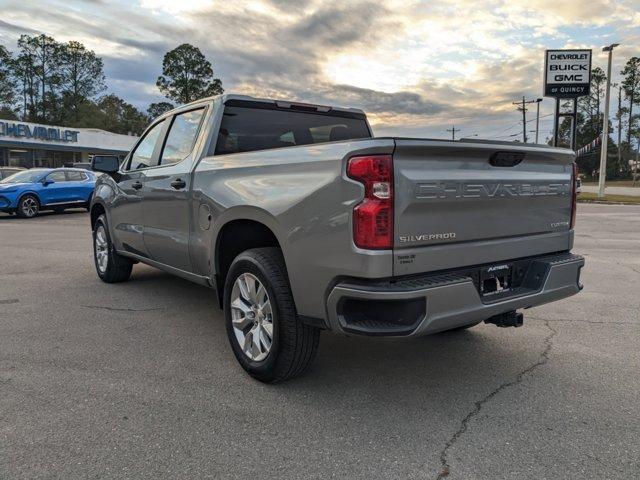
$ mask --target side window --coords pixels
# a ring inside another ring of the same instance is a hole
[[[70,181],[82,181],[86,180],[86,176],[84,173],[76,171],[68,171],[66,172],[67,180]]]
[[[295,146],[296,144],[295,138],[293,133],[294,132],[290,131],[283,134],[279,137],[279,141],[283,143],[284,144],[288,144],[285,146]]]
[[[153,159],[153,153],[158,139],[162,131],[162,128],[164,124],[164,120],[155,125],[149,130],[133,152],[128,166],[128,170],[135,170],[150,167],[156,165]]]
[[[204,108],[193,110],[181,113],[175,116],[171,125],[161,156],[160,165],[170,165],[179,162],[188,156],[191,152],[194,146],[197,136],[201,119],[204,112]]]
[[[47,176],[47,179],[57,183],[61,182],[65,182],[66,180],[65,172],[63,171],[57,171],[53,172]]]

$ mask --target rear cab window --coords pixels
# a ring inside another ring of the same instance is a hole
[[[364,114],[339,110],[315,111],[310,108],[300,111],[289,108],[280,108],[276,104],[235,100],[231,100],[226,103],[214,153],[219,155],[329,142],[358,139],[371,138],[371,134]]]

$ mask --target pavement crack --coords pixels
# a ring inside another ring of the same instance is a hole
[[[622,266],[628,268],[637,273],[640,274],[640,270],[628,264],[624,263],[617,262],[616,261],[617,265]]]
[[[543,321],[550,332],[544,339],[544,348],[537,361],[519,372],[513,380],[501,384],[496,388],[480,400],[475,402],[474,409],[463,418],[458,429],[446,443],[440,454],[441,471],[436,478],[440,480],[448,476],[451,470],[448,457],[449,452],[468,428],[469,422],[480,413],[484,405],[505,389],[520,384],[525,376],[549,361],[549,355],[553,345],[552,341],[553,337],[557,334],[557,330],[550,325],[549,321]]]
[[[603,461],[599,458],[597,456],[586,453],[584,453],[584,456],[593,460],[594,460],[601,465],[608,469],[611,469],[616,471],[620,473],[624,473],[621,469],[616,466],[609,463]]]

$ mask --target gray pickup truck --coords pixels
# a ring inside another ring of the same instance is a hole
[[[374,138],[364,113],[360,110],[260,99],[233,94],[198,101],[171,111],[154,120],[122,163],[114,157],[94,157],[92,168],[103,173],[96,185],[90,212],[98,277],[108,283],[128,280],[134,263],[142,262],[213,289],[224,311],[227,332],[235,356],[247,373],[264,382],[281,381],[303,372],[314,359],[322,329],[353,335],[408,337],[473,326],[483,321],[505,327],[522,325],[521,310],[579,293],[583,257],[571,254],[574,237],[576,172],[573,151],[538,145],[477,141],[468,142],[403,138]]]

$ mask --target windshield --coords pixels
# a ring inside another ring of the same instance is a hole
[[[0,181],[1,184],[5,184],[24,183],[32,183],[36,182],[48,172],[45,170],[28,170],[16,173]]]

